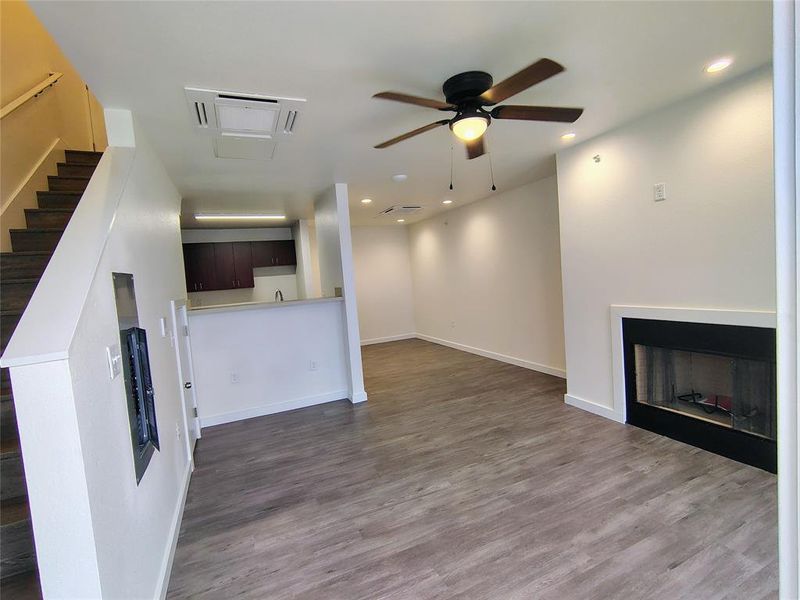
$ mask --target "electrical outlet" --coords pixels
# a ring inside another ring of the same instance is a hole
[[[182,433],[179,425],[177,424],[176,423],[175,428],[176,436],[178,440],[181,440]]]
[[[666,200],[666,183],[656,183],[654,186],[654,201],[658,202]]]
[[[314,360],[313,360],[309,362],[309,370],[312,371],[316,371],[318,368],[318,362]]]
[[[239,374],[234,372],[230,374],[230,380],[231,384],[237,384],[240,382],[240,378]]]

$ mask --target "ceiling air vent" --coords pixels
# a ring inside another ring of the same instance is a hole
[[[230,135],[271,139],[277,139],[291,135],[295,129],[299,113],[305,104],[305,99],[277,97],[245,93],[186,87],[184,89],[193,126],[197,132],[213,136]]]
[[[422,210],[423,206],[413,205],[394,205],[380,212],[379,215],[406,215],[415,213]]]

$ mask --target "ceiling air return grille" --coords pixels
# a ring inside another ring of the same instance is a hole
[[[423,207],[418,205],[394,205],[380,212],[379,215],[406,215],[413,214],[422,210]]]

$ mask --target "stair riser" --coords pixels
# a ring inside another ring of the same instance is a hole
[[[27,492],[25,481],[23,463],[19,452],[3,454],[0,458],[0,500],[5,500],[25,496]]]
[[[4,279],[23,278],[37,278],[41,276],[45,269],[50,258],[50,254],[30,256],[9,253],[3,255],[0,259],[0,282]]]
[[[95,169],[95,165],[57,163],[57,170],[58,176],[63,177],[90,177]]]
[[[7,311],[20,311],[25,309],[36,287],[37,282],[27,283],[12,283],[0,282],[0,310]]]
[[[11,393],[11,385],[10,372],[8,368],[2,368],[0,371],[0,393],[5,394]]]
[[[102,152],[86,152],[67,150],[65,152],[66,162],[69,164],[97,165],[102,155]]]
[[[46,192],[39,192],[37,195],[39,208],[45,209],[56,208],[68,208],[74,210],[77,206],[80,199],[80,196],[76,194],[62,194]]]
[[[84,191],[88,184],[88,179],[82,178],[72,178],[66,177],[48,176],[48,185],[50,191]]]
[[[28,231],[23,230],[19,231],[12,231],[11,234],[12,247],[15,252],[24,251],[48,251],[52,252],[56,247],[63,231],[46,232]]]
[[[20,315],[4,315],[0,317],[0,345],[4,351],[19,321]]]
[[[25,212],[26,222],[27,227],[32,228],[65,228],[72,215],[72,212],[39,212],[30,210]]]
[[[30,519],[4,526],[0,530],[0,571],[4,578],[35,569],[36,563],[32,526]]]
[[[13,399],[10,398],[0,401],[0,439],[7,439],[12,438],[16,439],[18,436],[15,411],[13,401]]]

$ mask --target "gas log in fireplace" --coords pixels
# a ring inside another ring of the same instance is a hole
[[[775,330],[767,328],[627,318],[623,318],[623,338],[627,419],[628,423],[772,472],[777,472],[776,433]]]

